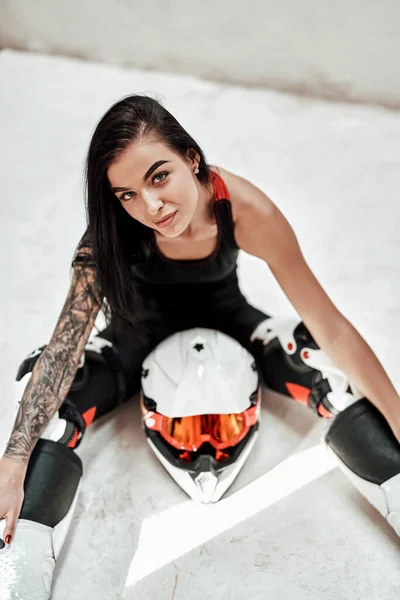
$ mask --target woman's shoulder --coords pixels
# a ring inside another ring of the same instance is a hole
[[[265,214],[275,206],[274,202],[259,188],[252,183],[247,179],[228,170],[220,166],[210,165],[210,169],[216,172],[222,177],[229,192],[232,209],[232,213],[234,222],[250,212],[255,214],[259,211]]]

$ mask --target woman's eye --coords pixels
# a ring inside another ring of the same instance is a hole
[[[152,182],[157,183],[157,181],[154,180],[157,178],[161,178],[158,182],[161,182],[165,180],[165,179],[169,174],[169,172],[160,172],[153,176]],[[125,192],[124,194],[120,196],[120,200],[123,201],[129,201],[135,194],[135,192]]]
[[[126,201],[131,199],[133,194],[133,192],[125,192],[120,198],[121,201]],[[128,196],[130,197],[127,197]]]
[[[162,178],[164,179],[161,179],[161,181],[164,181],[166,177],[169,173],[167,172],[159,172],[161,173],[157,173],[153,178],[153,183],[154,181],[154,179],[159,177],[166,176]]]

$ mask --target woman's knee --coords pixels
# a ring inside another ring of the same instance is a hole
[[[97,418],[109,412],[126,399],[127,395],[126,380],[117,351],[111,342],[98,336],[87,343],[74,379],[64,401],[50,420],[40,438],[58,442],[71,448],[75,448],[79,445],[87,427]],[[32,373],[33,368],[45,346],[42,346],[30,354],[22,363],[18,371],[16,384],[17,400],[21,400]]]
[[[278,392],[289,396],[304,405],[308,406],[320,417],[331,418],[364,396],[348,378],[330,359],[315,341],[311,333],[303,322],[297,318],[272,317],[262,322],[252,334],[252,342],[258,346],[258,365],[266,386]]]

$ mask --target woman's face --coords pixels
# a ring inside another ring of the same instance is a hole
[[[202,188],[193,170],[198,166],[198,155],[193,161],[185,160],[161,142],[144,141],[128,146],[109,167],[107,174],[111,189],[123,207],[131,217],[167,237],[175,237],[181,234],[186,228],[194,215]],[[174,216],[163,223],[158,221],[170,215]]]

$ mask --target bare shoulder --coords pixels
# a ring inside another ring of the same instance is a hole
[[[243,212],[247,211],[253,207],[260,210],[267,211],[275,206],[274,202],[270,199],[266,193],[252,183],[247,179],[219,166],[210,165],[210,168],[220,174],[224,181],[230,193],[233,214],[236,216]]]
[[[230,194],[233,220],[235,225],[235,237],[238,244],[243,250],[252,254],[256,254],[258,249],[254,247],[258,233],[267,226],[268,222],[271,222],[278,209],[276,205],[266,193],[247,179],[219,166],[211,165],[212,170],[218,172],[224,180]]]

